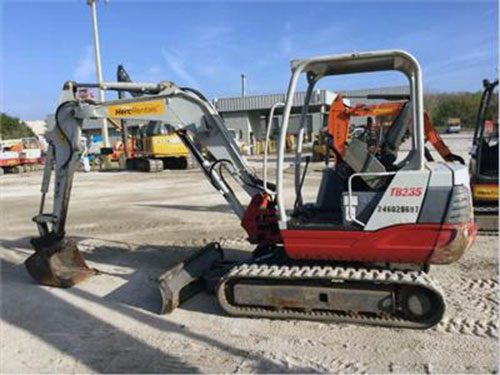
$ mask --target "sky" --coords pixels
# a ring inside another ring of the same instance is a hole
[[[211,99],[239,95],[241,72],[247,75],[247,95],[285,92],[290,75],[290,60],[320,55],[381,49],[403,49],[415,55],[423,67],[424,86],[427,91],[479,91],[483,77],[493,79],[497,74],[498,48],[498,5],[496,0],[470,1],[244,1],[140,1],[111,0],[98,3],[99,29],[104,80],[114,80],[117,64],[124,64],[133,80],[158,82],[165,79],[198,89]],[[45,1],[15,1],[1,0],[1,85],[0,110],[24,120],[43,119],[54,110],[64,81],[92,82],[96,80],[90,8],[85,0]],[[406,84],[399,72],[336,77],[319,86],[335,91]],[[110,100],[116,94],[108,94]]]

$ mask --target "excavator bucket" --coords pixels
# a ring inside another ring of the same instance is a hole
[[[223,260],[223,252],[219,243],[214,242],[207,245],[195,253],[185,260],[177,264],[161,275],[158,280],[162,301],[161,314],[170,313],[183,302],[202,290],[205,286],[205,278],[215,266]]]
[[[78,249],[76,242],[70,239],[58,239],[58,240],[42,238],[38,238],[30,240],[36,252],[30,256],[25,262],[26,268],[35,281],[43,285],[62,287],[66,288],[74,285],[97,273],[95,269],[88,267]]]

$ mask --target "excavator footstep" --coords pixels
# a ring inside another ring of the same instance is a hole
[[[207,245],[185,260],[177,264],[161,275],[158,280],[162,301],[161,314],[170,313],[183,302],[205,288],[205,278],[215,266],[223,260],[223,252],[220,244],[215,242]]]
[[[41,238],[31,240],[31,242],[36,251],[25,262],[26,268],[35,281],[43,285],[62,287],[70,287],[96,274],[97,270],[88,267],[78,249],[76,242],[71,239],[48,240]]]

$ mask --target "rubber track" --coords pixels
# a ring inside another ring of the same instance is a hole
[[[492,214],[496,213],[498,216],[499,209],[498,207],[486,206],[475,206],[474,209],[474,214]]]
[[[479,228],[478,230],[478,234],[482,236],[489,237],[494,237],[499,235],[499,231],[497,230],[488,230]]]
[[[273,318],[287,318],[376,325],[382,326],[426,329],[438,324],[445,312],[445,304],[442,293],[438,285],[425,273],[421,271],[396,271],[376,269],[352,268],[321,266],[283,266],[260,264],[243,264],[232,268],[221,280],[217,288],[217,294],[220,305],[228,314],[238,316]],[[265,279],[289,281],[294,280],[312,280],[365,282],[371,285],[384,284],[388,285],[394,284],[414,286],[426,288],[437,296],[440,303],[432,321],[426,322],[416,322],[389,314],[374,314],[354,312],[342,312],[319,310],[276,309],[263,307],[252,307],[236,306],[230,303],[227,297],[227,282],[234,280],[257,280]]]
[[[491,215],[497,215],[498,217],[499,207],[483,206],[479,205],[474,207],[474,215],[477,217],[488,217]],[[499,232],[498,229],[482,228],[478,225],[478,233],[483,236],[498,236]]]

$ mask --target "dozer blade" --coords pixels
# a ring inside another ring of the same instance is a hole
[[[38,238],[32,239],[31,243],[35,249],[35,253],[30,256],[25,262],[26,267],[29,273],[39,284],[66,288],[74,285],[97,273],[96,270],[88,267],[79,251],[75,241],[71,239],[63,239],[43,238]]]
[[[223,252],[219,243],[210,243],[195,253],[185,260],[177,264],[161,275],[158,280],[162,301],[161,314],[170,313],[183,302],[204,288],[204,283],[203,276],[207,275],[213,267],[223,259]]]

